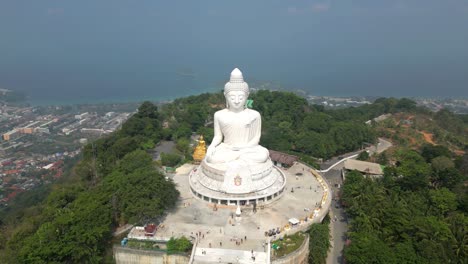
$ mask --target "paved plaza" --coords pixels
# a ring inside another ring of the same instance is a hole
[[[290,218],[304,219],[312,214],[317,207],[321,204],[324,191],[321,185],[306,166],[298,163],[287,169],[282,169],[285,173],[287,180],[286,189],[278,200],[265,206],[257,205],[257,211],[253,213],[253,206],[242,207],[242,213],[240,218],[235,216],[236,206],[224,205],[214,205],[194,197],[189,188],[188,174],[197,166],[187,164],[179,168],[173,178],[181,195],[177,208],[168,214],[162,223],[155,236],[164,238],[185,236],[199,239],[195,250],[194,263],[266,263],[268,252],[268,239],[274,238],[265,236],[265,232],[271,229],[282,229],[287,225]],[[301,223],[299,227],[294,227],[288,232],[293,232],[308,223]],[[284,231],[278,236],[284,236]],[[329,208],[322,208],[323,212]],[[314,223],[319,219],[313,219]]]

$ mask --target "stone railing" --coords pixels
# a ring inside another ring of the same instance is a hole
[[[164,251],[152,250],[146,250],[123,247],[119,245],[114,245],[113,250],[113,254],[116,264],[142,264],[161,263],[180,264],[184,264],[189,263],[190,255],[186,254],[168,254]]]
[[[301,162],[296,162],[302,165],[307,166],[314,177],[318,180],[321,185],[324,192],[321,202],[321,209],[314,213],[313,218],[309,218],[309,221],[303,222],[297,226],[285,231],[281,235],[285,234],[290,235],[300,231],[306,231],[312,224],[317,223],[321,223],[330,210],[332,198],[332,191],[328,182],[324,177],[314,169],[309,167],[308,165]]]
[[[188,263],[191,264],[193,263],[195,255],[196,248],[198,245],[198,236],[193,239],[195,239],[193,245],[189,261]]]
[[[322,177],[320,173],[306,164],[299,162],[302,165],[306,166],[321,185],[324,192],[321,202],[321,209],[314,213],[313,218],[306,222],[304,222],[296,227],[292,228],[281,233],[281,236],[286,235],[291,235],[301,231],[303,232],[307,231],[312,224],[317,223],[321,223],[325,217],[328,213],[330,209],[332,198],[332,193],[330,185],[326,179]],[[280,258],[276,259],[271,262],[273,264],[304,264],[308,263],[309,245],[309,236],[307,233],[307,236],[300,248],[293,252],[287,255]]]

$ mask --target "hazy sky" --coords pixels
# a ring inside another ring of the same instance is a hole
[[[175,96],[222,87],[233,67],[241,67],[247,79],[271,80],[279,82],[287,88],[308,90],[311,94],[328,95],[438,96],[468,96],[468,0],[406,0],[268,1],[252,0],[248,1],[202,0],[193,1],[119,0],[0,0],[0,88],[25,90],[34,97],[71,100],[80,96],[84,100],[101,100],[121,98],[138,99]],[[193,80],[180,80],[179,71],[193,73]]]

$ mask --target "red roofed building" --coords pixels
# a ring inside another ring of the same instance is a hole
[[[15,197],[20,193],[24,191],[25,190],[15,187],[11,187],[10,189],[14,190],[13,192],[9,193],[6,197],[1,200],[3,202],[7,202]]]
[[[157,226],[154,224],[149,224],[144,227],[145,232],[145,236],[154,236],[156,232]]]
[[[12,169],[14,170],[9,170],[2,172],[6,175],[10,175],[19,173],[20,171],[16,169]]]
[[[13,162],[13,160],[8,160],[4,161],[0,164],[3,166],[7,166],[12,164]]]
[[[283,167],[289,167],[293,165],[293,163],[300,159],[296,156],[280,152],[272,150],[269,150],[270,157],[273,162],[276,166]]]

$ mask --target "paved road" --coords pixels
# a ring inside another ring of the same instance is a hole
[[[175,142],[171,141],[160,141],[162,142],[158,143],[154,150],[152,154],[154,160],[159,160],[160,158],[160,154],[164,152],[165,153],[172,153],[174,152]]]
[[[132,227],[133,229],[133,225],[127,224],[119,228],[117,228],[117,229],[113,234],[114,237],[119,235],[127,231],[129,231]]]
[[[376,153],[380,153],[384,151],[392,146],[392,143],[388,141],[381,138],[379,138],[379,142],[376,148],[374,148]],[[372,151],[372,148],[371,149]]]
[[[331,218],[331,223],[330,227],[331,233],[332,247],[327,257],[327,264],[343,263],[343,250],[346,239],[346,234],[348,230],[348,220],[345,212],[341,205],[341,201],[339,196],[340,190],[343,185],[341,174],[341,170],[343,166],[342,161],[349,157],[361,152],[363,150],[342,155],[334,158],[327,161],[322,164],[321,169],[325,170],[339,162],[338,164],[328,171],[323,173],[323,175],[332,186],[333,198],[330,214]],[[378,144],[366,148],[370,155],[376,153],[380,153],[392,146],[391,142],[380,138]]]
[[[336,187],[338,183],[342,187],[341,167],[340,169],[333,169],[329,171],[324,175],[330,183],[332,185],[333,197],[332,203],[330,211],[331,223],[330,227],[332,239],[332,247],[328,255],[327,259],[327,263],[342,263],[343,257],[343,249],[345,244],[346,238],[346,234],[348,227],[346,215],[340,203],[340,200],[338,196],[340,192],[340,188]]]
[[[379,138],[379,141],[377,145],[372,145],[366,148],[365,149],[347,153],[330,159],[325,161],[321,164],[320,165],[320,169],[323,171],[328,169],[337,163],[340,163],[347,158],[349,158],[360,153],[365,150],[366,151],[368,151],[370,155],[377,153],[377,154],[382,152],[392,146],[392,143],[388,141],[381,138]],[[340,167],[337,167],[333,169],[337,169]]]
[[[329,168],[333,165],[351,156],[358,154],[365,150],[360,150],[356,151],[348,153],[335,157],[332,158],[323,162],[324,163],[320,164],[320,168],[321,170],[325,170]]]

